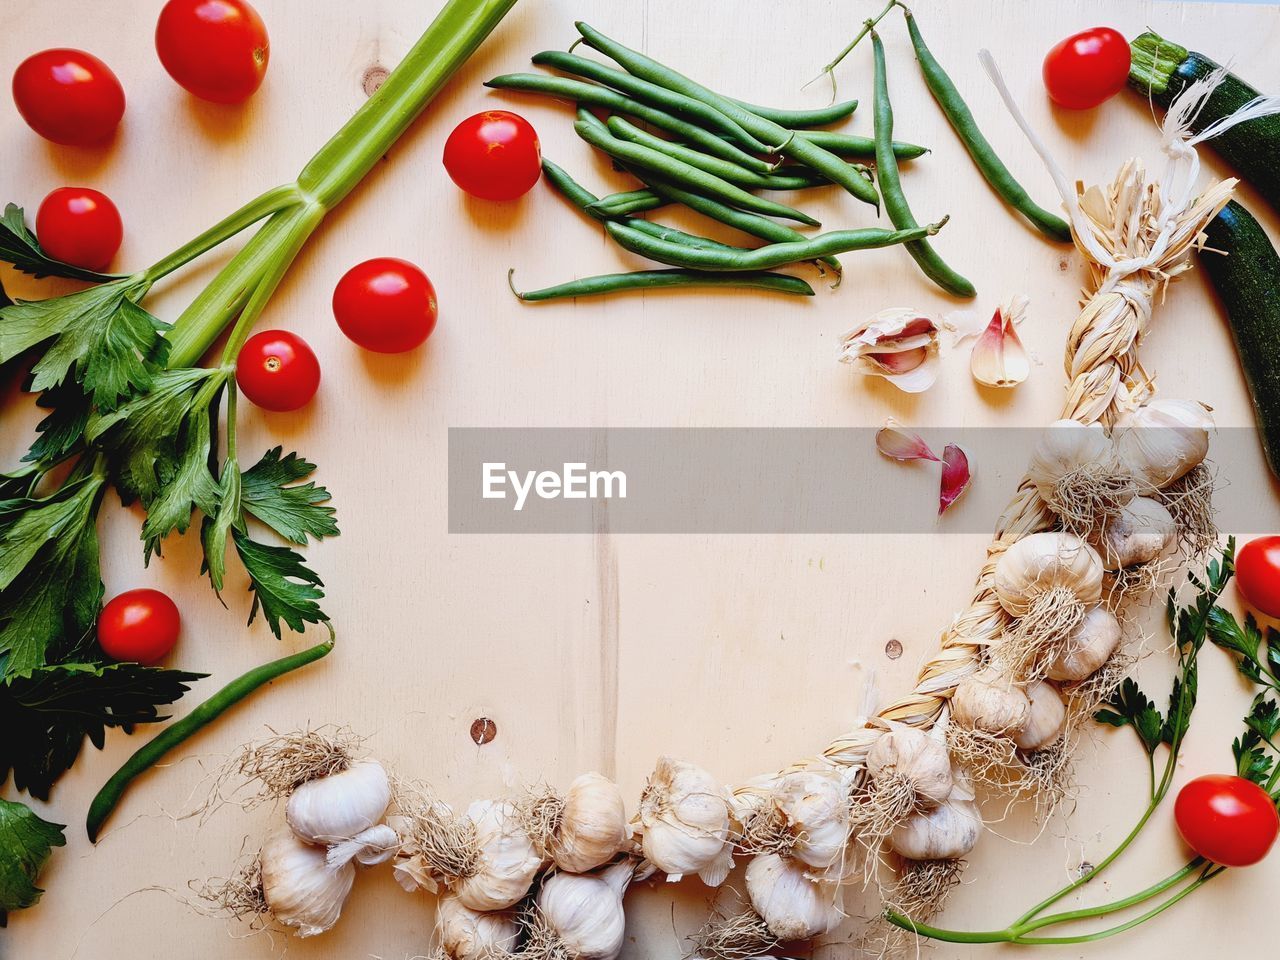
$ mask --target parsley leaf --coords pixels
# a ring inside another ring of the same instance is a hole
[[[0,220],[0,260],[11,264],[19,270],[39,278],[49,276],[54,276],[100,283],[114,278],[108,275],[85,269],[51,258],[41,247],[35,235],[27,226],[23,209],[12,203],[8,203]]]
[[[0,799],[0,927],[5,926],[7,912],[31,906],[37,902],[43,892],[34,882],[53,848],[65,845],[64,826],[43,820],[24,804]]]
[[[238,529],[232,529],[232,538],[241,561],[249,575],[254,596],[249,621],[253,621],[260,609],[277,639],[281,636],[281,619],[295,632],[304,632],[306,623],[321,623],[329,620],[315,601],[323,598],[322,582],[317,574],[305,566],[302,556],[289,548],[260,544]]]
[[[328,490],[312,482],[296,483],[315,471],[315,465],[293,453],[281,458],[282,448],[278,446],[265,453],[260,461],[244,473],[242,503],[244,511],[269,527],[286,540],[304,546],[309,536],[318,539],[339,534],[338,528],[333,518],[336,511],[332,507],[322,506],[331,498]]]
[[[1151,756],[1165,739],[1165,733],[1168,723],[1150,699],[1144,694],[1132,678],[1126,678],[1120,686],[1113,692],[1104,709],[1100,709],[1094,716],[1097,721],[1117,728],[1132,726],[1147,753]]]

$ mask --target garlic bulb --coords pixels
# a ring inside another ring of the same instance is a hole
[[[492,960],[503,955],[515,953],[521,929],[516,916],[509,912],[479,912],[466,907],[454,894],[446,894],[438,900],[436,924],[440,934],[440,946],[448,960]]]
[[[891,838],[891,848],[901,856],[914,861],[951,860],[966,856],[977,845],[983,826],[977,806],[964,792],[958,791],[946,802],[932,810],[915,813],[895,829]]]
[[[1145,497],[1136,497],[1110,520],[1096,543],[1107,570],[1115,570],[1151,562],[1166,554],[1174,545],[1177,539],[1177,526],[1168,509],[1158,501]]]
[[[673,881],[688,873],[697,873],[708,886],[719,886],[727,877],[733,865],[731,844],[729,840],[730,804],[727,792],[710,774],[693,764],[662,757],[642,794],[638,818],[642,831],[642,848],[645,857]]]
[[[1215,426],[1208,408],[1198,402],[1172,399],[1157,399],[1120,417],[1116,422],[1113,434],[1120,459],[1146,490],[1162,489],[1205,460],[1209,445],[1209,432]]]
[[[866,766],[873,782],[896,776],[904,778],[912,784],[918,799],[926,805],[931,806],[944,802],[950,794],[953,784],[950,759],[944,745],[923,731],[906,725],[895,724],[891,730],[878,738],[868,752]]]
[[[1030,704],[1030,712],[1027,722],[1013,734],[1013,739],[1019,749],[1028,752],[1039,750],[1057,741],[1062,735],[1066,721],[1066,705],[1057,689],[1050,683],[1039,681],[1030,686],[1025,693]]]
[[[536,899],[540,917],[556,939],[556,956],[566,955],[577,960],[615,960],[623,947],[625,932],[625,915],[623,907],[623,897],[635,865],[625,859],[597,875],[554,873],[543,882]]]
[[[840,906],[840,888],[838,884],[811,879],[807,874],[804,865],[775,854],[763,854],[752,859],[746,871],[746,887],[752,906],[764,921],[771,934],[783,942],[806,940],[829,932],[838,926],[843,916]]]
[[[1088,610],[1083,620],[1073,633],[1067,646],[1048,666],[1047,675],[1050,679],[1062,682],[1079,682],[1090,676],[1103,666],[1119,646],[1121,639],[1121,627],[1115,616],[1101,604]]]
[[[608,862],[627,844],[631,834],[625,811],[623,797],[616,784],[597,773],[587,773],[576,778],[566,791],[559,827],[552,839],[550,852],[557,867],[571,873],[584,873]]]
[[[951,700],[951,718],[958,726],[995,735],[1012,733],[1022,729],[1030,719],[1031,705],[1025,692],[1007,678],[989,670],[962,680],[957,686]]]
[[[1094,549],[1074,535],[1063,532],[1041,532],[1024,537],[1013,544],[997,560],[994,571],[993,586],[1002,607],[1013,617],[1025,616],[1037,601],[1053,592],[1063,591],[1082,603],[1093,604],[1100,600],[1103,568],[1101,560]]]
[[[328,844],[350,839],[379,822],[384,815],[390,800],[390,784],[385,770],[376,760],[365,760],[354,763],[343,771],[303,783],[293,790],[286,807],[286,821],[300,839],[309,843]]]
[[[511,907],[527,894],[543,861],[533,842],[521,825],[514,805],[508,801],[482,800],[470,804],[465,815],[475,825],[478,856],[474,872],[454,884],[454,891],[463,905],[478,911],[502,910]]]
[[[324,849],[304,843],[289,829],[281,829],[274,833],[263,846],[259,856],[264,900],[275,920],[287,926],[296,928],[300,937],[317,935],[329,930],[338,920],[344,903],[353,885],[355,869],[350,863],[336,869],[328,867]]]
[[[783,777],[773,791],[773,801],[784,820],[790,837],[789,856],[813,868],[825,869],[836,864],[844,853],[850,832],[850,812],[848,790],[837,772],[824,770],[794,772]]]

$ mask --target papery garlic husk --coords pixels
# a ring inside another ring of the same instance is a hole
[[[642,794],[638,816],[644,856],[673,881],[694,872],[709,886],[720,886],[733,868],[732,845],[729,839],[730,803],[727,791],[707,772],[692,764],[662,757]]]
[[[1000,555],[994,568],[993,587],[1001,605],[1012,617],[1023,617],[1031,613],[1035,604],[1053,592],[1060,591],[1068,598],[1090,606],[1101,599],[1103,564],[1095,550],[1078,537],[1067,532],[1042,532],[1032,534],[1017,541]]]
[[[935,382],[939,360],[939,329],[934,321],[911,308],[891,308],[880,312],[842,337],[840,361],[852,365],[856,372],[867,375],[883,377],[904,392],[915,393],[928,389]]]
[[[365,866],[370,866],[385,862],[397,854],[400,849],[400,838],[395,829],[386,824],[377,824],[357,834],[352,838],[329,846],[326,853],[326,861],[330,867],[338,867],[353,861]]]
[[[839,884],[811,878],[803,864],[775,854],[763,854],[753,858],[746,870],[746,887],[752,906],[764,921],[770,933],[782,942],[806,940],[829,932],[837,927],[843,918],[841,906],[841,889]]]
[[[1215,427],[1212,415],[1204,405],[1194,401],[1171,399],[1155,399],[1140,408],[1122,415],[1114,425],[1113,434],[1118,455],[1146,492],[1164,488],[1205,460],[1209,446],[1209,433]]]
[[[538,955],[571,957],[575,960],[615,960],[621,951],[625,936],[625,918],[623,896],[632,876],[635,864],[625,859],[596,875],[553,873],[543,882],[536,899],[538,918],[534,933],[535,947],[526,949]]]
[[[894,724],[890,730],[877,739],[868,752],[866,763],[868,773],[875,784],[882,784],[891,779],[898,779],[909,785],[914,795],[912,803],[928,807],[944,802],[950,794],[953,786],[950,758],[943,743],[921,730],[902,724]]]
[[[474,910],[483,911],[503,910],[513,906],[527,894],[542,864],[542,857],[521,824],[514,804],[504,800],[481,800],[470,804],[465,815],[475,826],[478,855],[473,873],[453,883],[453,889],[462,904]]]
[[[906,859],[915,861],[954,860],[968,855],[976,845],[984,827],[976,803],[961,790],[950,798],[934,809],[914,814],[895,829],[890,840],[892,850]]]
[[[950,699],[951,721],[959,727],[994,735],[1012,735],[1023,728],[1030,718],[1031,704],[1024,690],[1009,679],[990,669],[961,680]]]
[[[1045,681],[1037,681],[1027,688],[1026,695],[1031,707],[1026,723],[1012,734],[1017,747],[1026,752],[1033,752],[1053,744],[1061,738],[1065,729],[1067,711],[1065,702],[1056,687]]]
[[[467,908],[454,894],[444,894],[438,901],[436,922],[440,937],[440,946],[448,960],[490,960],[516,952],[521,931],[521,927],[515,914],[507,911],[481,912]]]
[[[1055,681],[1077,683],[1091,676],[1105,664],[1119,646],[1122,638],[1122,630],[1116,617],[1101,604],[1090,608],[1059,654],[1047,667],[1046,676]]]
[[[629,843],[631,832],[625,811],[624,799],[616,784],[597,773],[587,773],[576,778],[566,791],[559,825],[551,841],[550,852],[557,867],[571,873],[585,873],[608,862]]]
[[[288,829],[280,829],[273,834],[262,847],[259,857],[264,900],[275,920],[286,926],[296,928],[300,937],[308,937],[327,932],[336,923],[354,882],[355,868],[349,863],[337,868],[327,866],[325,849],[304,842]]]
[[[375,760],[362,760],[354,763],[345,770],[301,784],[290,794],[285,813],[286,821],[297,836],[308,843],[327,844],[348,840],[378,823],[385,815],[391,796],[389,779],[383,766]]]
[[[850,809],[848,788],[840,774],[831,770],[793,772],[782,777],[772,792],[772,802],[784,825],[785,837],[785,851],[788,856],[816,870],[824,870],[838,865],[844,855],[850,832]]]
[[[1011,388],[1026,380],[1029,374],[1029,363],[1025,349],[1015,327],[1024,318],[1029,301],[1025,295],[1016,295],[999,308],[975,344],[971,356],[971,372],[975,380],[984,385],[999,388]]]
[[[1175,545],[1178,535],[1177,526],[1169,510],[1156,500],[1145,497],[1136,497],[1111,519],[1095,542],[1106,568],[1112,571],[1153,562],[1168,554]]]

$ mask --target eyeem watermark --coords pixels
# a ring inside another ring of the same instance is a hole
[[[485,462],[482,466],[482,498],[487,499],[508,499],[510,493],[514,500],[512,509],[517,512],[522,511],[531,492],[543,500],[596,500],[623,499],[627,498],[627,476],[622,470],[588,470],[586,462],[564,462],[560,473],[553,470],[530,470],[522,472],[508,469],[506,462]]]

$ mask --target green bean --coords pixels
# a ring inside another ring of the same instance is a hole
[[[717,271],[739,271],[768,269],[832,254],[917,241],[937,232],[945,221],[922,228],[892,231],[879,228],[833,231],[798,242],[777,243],[749,250],[697,250],[640,233],[621,221],[610,220],[605,222],[606,231],[624,248],[653,260],[674,266]]]
[[[1001,198],[1045,235],[1057,241],[1070,242],[1072,238],[1070,227],[1063,219],[1036,204],[1003,163],[980,130],[972,113],[951,79],[929,50],[910,11],[904,7],[904,13],[912,43],[927,86],[984,178]]]
[[[859,105],[857,100],[831,104],[823,108],[792,110],[765,107],[734,99],[735,103],[759,117],[772,121],[782,126],[792,129],[823,126],[841,121],[853,115]]]
[[[561,51],[552,50],[536,54],[531,58],[534,65],[544,65],[609,86],[634,99],[660,109],[696,120],[706,127],[719,131],[722,135],[733,136],[752,149],[767,152],[771,146],[756,139],[739,123],[699,99],[671,90],[592,60]]]
[[[672,269],[610,274],[579,279],[533,291],[517,291],[509,273],[509,283],[514,294],[522,301],[538,302],[562,298],[591,296],[631,290],[649,290],[674,287],[720,287],[762,289],[791,295],[814,296],[814,289],[800,278],[782,274],[759,271],[733,273],[713,272],[683,269]]]
[[[877,174],[887,213],[891,222],[899,229],[912,229],[917,223],[902,190],[896,161],[891,148],[893,112],[889,98],[883,45],[877,33],[872,29],[871,34],[875,60],[874,123],[876,146]],[[972,283],[949,267],[925,239],[907,244],[907,250],[928,277],[945,290],[957,296],[973,297],[976,293]]]
[[[90,841],[95,843],[103,825],[132,781],[159,761],[164,755],[240,701],[267,683],[287,673],[324,657],[333,649],[335,639],[331,626],[328,640],[306,650],[269,662],[251,670],[228,684],[181,719],[171,724],[134,753],[107,782],[93,799],[87,816],[86,827]]]
[[[594,211],[605,217],[627,216],[634,213],[645,212],[665,206],[671,201],[649,189],[642,189],[633,191],[619,192],[604,197],[593,204]]]
[[[620,161],[654,171],[662,175],[688,185],[693,189],[736,207],[765,215],[777,216],[815,226],[820,225],[819,221],[796,209],[755,195],[720,178],[663,154],[640,145],[618,140],[610,134],[605,125],[584,111],[579,111],[579,120],[575,125],[575,130],[584,140]]]
[[[765,161],[746,152],[739,147],[694,124],[625,96],[609,88],[577,80],[539,74],[508,74],[491,79],[484,85],[494,88],[546,95],[581,104],[585,103],[628,114],[675,135],[707,152],[760,172],[768,172],[774,168]]]
[[[617,43],[582,22],[577,22],[576,27],[588,45],[613,59],[634,75],[707,103],[728,116],[759,140],[776,144],[773,150],[812,168],[844,188],[854,196],[879,208],[879,197],[875,186],[834,155],[811,141],[780,125],[752,113],[733,101],[719,95],[679,73],[638,52]]]
[[[809,141],[838,156],[875,158],[875,142],[873,138],[825,131],[798,131],[797,137]],[[893,151],[896,158],[900,160],[915,159],[929,152],[926,147],[904,142],[893,141]]]

